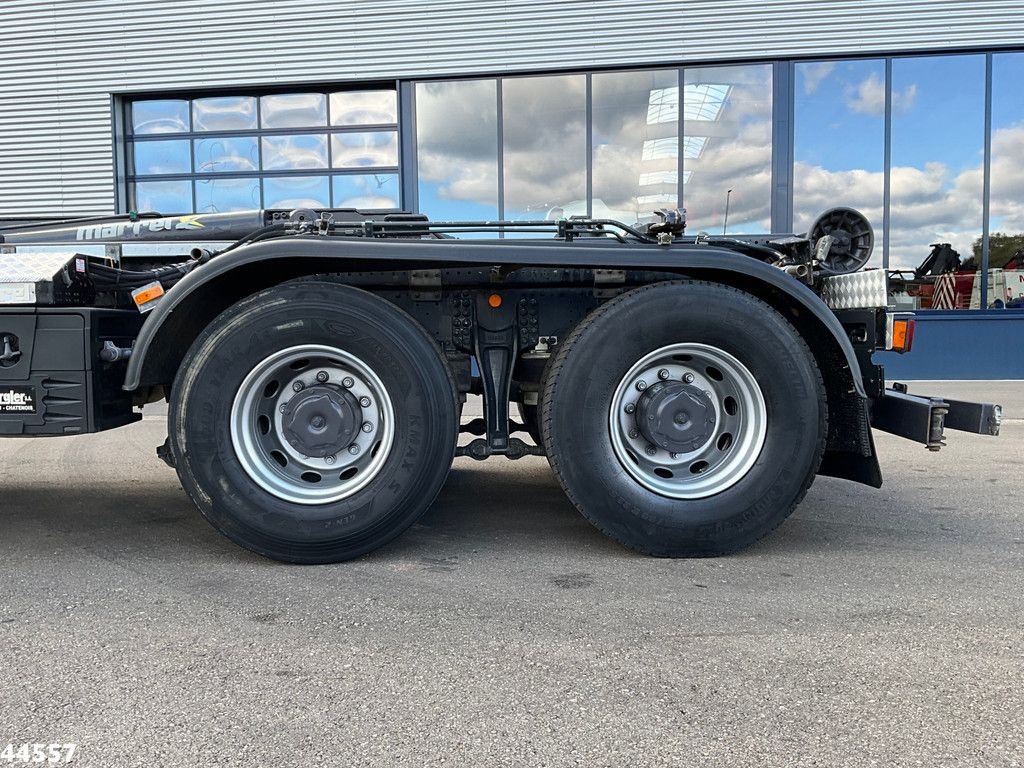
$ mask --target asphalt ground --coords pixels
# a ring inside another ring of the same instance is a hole
[[[999,439],[951,433],[948,447],[937,455],[888,435],[876,434],[887,483],[880,491],[820,477],[794,516],[769,538],[739,555],[716,560],[658,561],[627,552],[589,526],[565,499],[543,459],[458,461],[439,500],[416,527],[384,550],[353,563],[324,567],[290,567],[266,561],[234,547],[206,525],[153,450],[165,434],[160,412],[124,430],[78,438],[0,441],[0,750],[8,743],[76,743],[75,764],[83,766],[421,766],[656,766],[1011,766],[1024,764],[1024,481],[1024,382],[945,386],[948,394],[1004,401],[1008,420]],[[943,393],[943,384],[911,384],[911,392]]]

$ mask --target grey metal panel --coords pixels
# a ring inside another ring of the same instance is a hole
[[[1018,0],[692,0],[672,5],[648,0],[446,0],[355,0],[288,5],[272,0],[210,0],[192,5],[168,0],[6,0],[0,9],[4,38],[0,67],[0,214],[104,213],[114,208],[110,93],[336,81],[452,76],[472,74],[755,59],[994,46],[1024,45],[1024,5]]]

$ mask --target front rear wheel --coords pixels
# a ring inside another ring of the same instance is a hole
[[[243,547],[274,559],[300,563],[325,563],[350,559],[378,548],[408,528],[435,498],[451,466],[458,429],[456,397],[452,377],[435,344],[410,316],[379,297],[347,286],[303,280],[272,288],[244,301],[219,316],[196,341],[182,365],[172,392],[169,441],[181,482],[203,514],[218,530]]]
[[[563,488],[583,514],[609,536],[636,550],[662,557],[723,555],[749,545],[779,525],[805,494],[821,461],[826,434],[826,400],[821,375],[806,342],[780,314],[757,298],[728,286],[698,281],[674,281],[636,288],[601,306],[575,328],[553,359],[542,402],[541,426],[549,460]]]

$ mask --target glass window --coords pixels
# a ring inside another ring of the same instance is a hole
[[[245,137],[230,137],[202,138],[194,140],[195,168],[196,173],[214,173],[248,171],[256,171],[259,167],[259,150],[256,137],[249,136]]]
[[[357,132],[348,131],[331,134],[331,165],[336,168],[346,168],[376,166],[398,166],[398,140],[396,131]]]
[[[281,177],[264,177],[263,182],[263,193],[264,207],[290,209],[307,207],[312,208],[330,207],[329,185],[327,176],[283,176]]]
[[[1024,90],[1020,87],[1024,80],[1024,54],[1009,53],[993,55],[992,79],[991,186],[989,232],[989,306],[1024,309],[1024,194],[1020,167],[1024,154]],[[972,251],[975,264],[980,264],[980,247]]]
[[[688,216],[688,230],[692,232],[703,230],[719,234],[726,226],[729,232],[766,232],[770,230],[772,136],[772,65],[689,68],[685,70],[682,100],[683,132],[684,203]],[[727,199],[729,207],[728,222],[726,216]]]
[[[679,95],[677,70],[645,72],[599,73],[592,76],[592,187],[593,191],[592,212],[595,217],[616,219],[630,224],[649,219],[654,208],[678,206],[678,161]]]
[[[839,206],[855,208],[866,215],[874,230],[875,245],[869,266],[882,267],[885,134],[885,64],[883,60],[856,60],[850,61],[797,63],[795,67],[794,110],[794,154],[793,189],[794,231],[806,233],[817,217],[827,209]]]
[[[325,94],[315,93],[299,93],[295,94],[281,94],[260,97],[261,127],[269,129],[318,127],[327,125],[327,103]]]
[[[186,174],[191,171],[190,144],[189,140],[161,140],[159,141],[138,141],[133,144],[133,161],[134,173],[139,175],[176,174]]]
[[[381,209],[400,209],[399,178],[397,173],[385,174],[355,174],[337,175],[332,178],[333,207],[340,208]]]
[[[192,103],[193,126],[195,131],[234,131],[257,129],[257,114],[255,97],[239,97],[216,97],[196,99]]]
[[[587,214],[586,169],[588,161],[586,99],[586,78],[582,75],[509,78],[503,80],[503,160],[505,219],[540,219]]]
[[[192,183],[187,180],[170,180],[168,181],[153,181],[136,183],[134,189],[134,201],[133,210],[144,212],[157,212],[165,214],[174,214],[191,212],[193,207],[192,192]]]
[[[134,102],[131,107],[131,117],[132,133],[135,135],[165,133],[186,132],[190,130],[189,113],[189,103],[185,100],[148,100]]]
[[[328,168],[327,138],[326,134],[295,134],[266,136],[262,138],[262,165],[264,170],[279,170],[321,168]]]
[[[415,90],[419,210],[435,220],[470,219],[496,219],[498,211],[497,85],[494,80],[418,83]]]
[[[290,93],[261,96],[205,96],[193,99],[144,100],[129,105],[127,148],[129,156],[127,171],[128,195],[136,204],[177,213],[191,212],[194,204],[198,211],[226,211],[260,207],[261,198],[267,207],[329,206],[333,188],[340,200],[355,200],[362,208],[398,209],[400,197],[397,98],[395,91],[366,90],[334,93]],[[333,169],[359,169],[347,178],[337,171],[329,173],[333,160]],[[333,120],[328,126],[328,106]],[[315,133],[308,128],[321,126]]]
[[[892,137],[889,269],[913,270],[929,256],[933,244],[948,244],[962,258],[971,255],[973,243],[981,234],[985,68],[983,55],[900,58],[892,60]],[[958,289],[952,303],[956,306],[978,304],[978,298]]]
[[[223,212],[255,209],[260,207],[260,183],[258,178],[202,178],[195,181],[196,199],[196,211],[201,212]]]
[[[397,122],[397,93],[392,90],[381,90],[377,91],[351,91],[332,93],[329,98],[331,126],[354,126],[378,124],[391,124]]]

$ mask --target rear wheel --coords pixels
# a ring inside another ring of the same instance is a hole
[[[724,554],[746,546],[772,530],[787,517],[809,487],[820,462],[826,433],[826,399],[820,374],[805,342],[784,318],[757,298],[728,286],[693,281],[659,283],[630,291],[596,310],[573,331],[553,360],[542,403],[542,431],[550,462],[564,489],[583,514],[611,537],[639,551],[662,556],[699,556]]]
[[[181,481],[206,518],[219,530],[241,546],[272,558],[289,562],[320,563],[350,559],[374,550],[403,532],[432,503],[451,466],[457,434],[457,407],[453,380],[433,341],[409,316],[381,298],[344,285],[307,281],[278,286],[245,300],[218,317],[193,345],[175,381],[170,414],[170,442]]]

